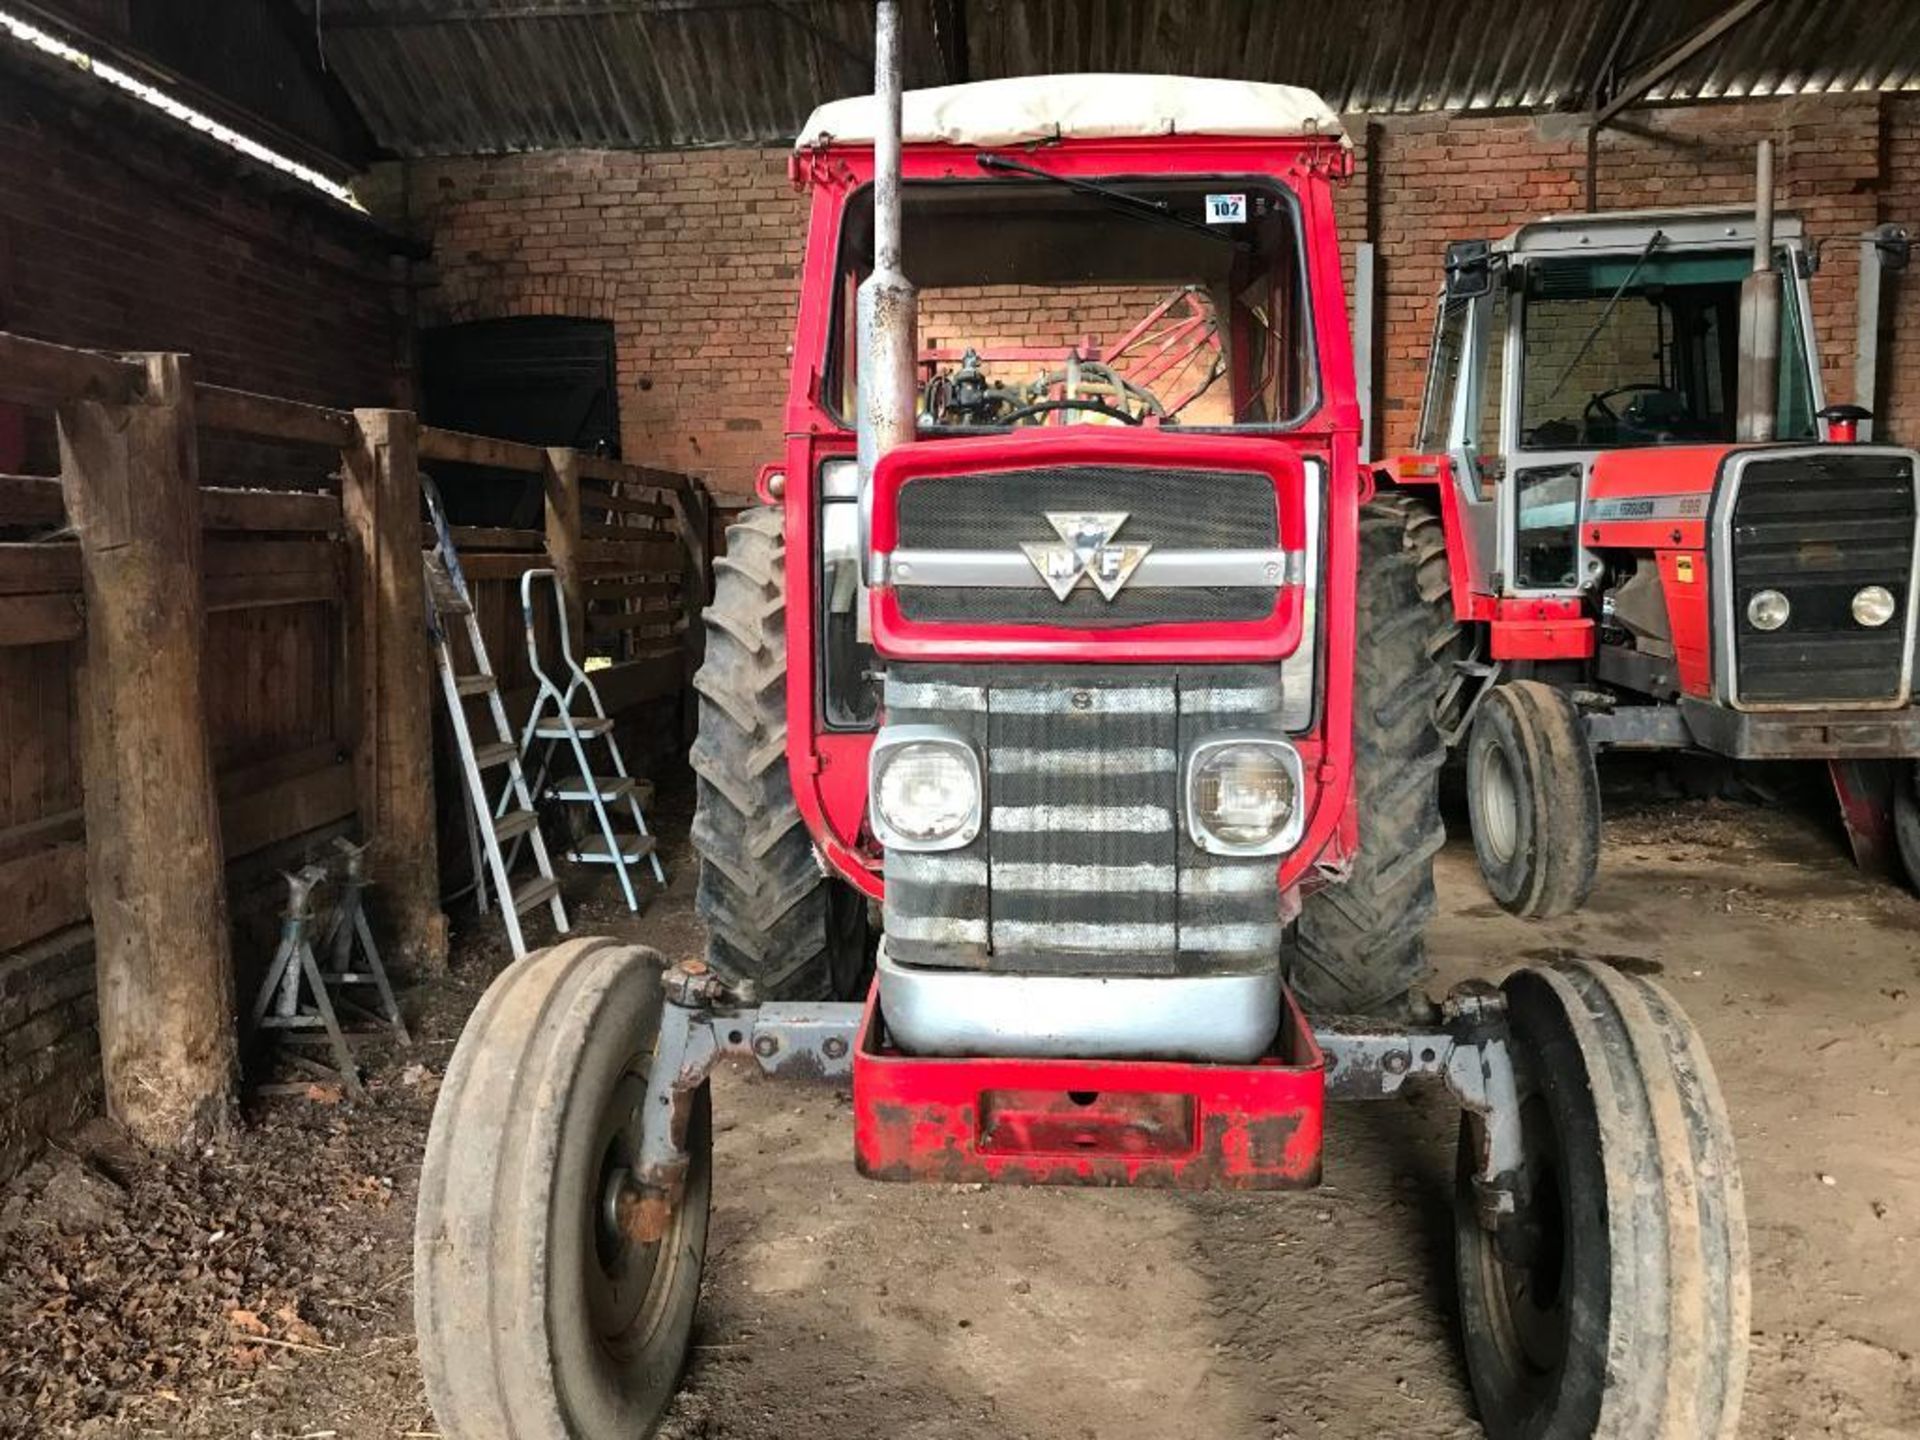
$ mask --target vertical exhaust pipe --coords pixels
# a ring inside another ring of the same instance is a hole
[[[917,295],[902,269],[901,149],[902,117],[902,66],[900,48],[900,6],[897,0],[877,0],[875,36],[875,98],[878,111],[872,192],[874,256],[873,271],[857,290],[857,452],[863,522],[875,464],[887,450],[916,438]]]
[[[1759,141],[1756,168],[1755,238],[1752,270],[1742,284],[1739,355],[1737,439],[1744,442],[1765,442],[1775,439],[1780,355],[1781,281],[1774,258],[1774,180],[1772,140]]]

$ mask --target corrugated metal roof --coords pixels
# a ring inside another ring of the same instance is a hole
[[[787,141],[816,102],[870,89],[872,5],[866,0],[303,0],[327,65],[339,76],[381,144],[404,156],[573,147],[658,148]],[[1341,112],[1582,109],[1623,24],[1638,16],[1617,50],[1616,75],[1631,72],[1725,10],[1730,0],[1387,0],[1340,8],[1319,0],[905,0],[909,85],[947,84],[961,62],[967,79],[1089,71],[1168,73],[1279,81],[1313,87]],[[1652,89],[1649,99],[1669,101],[1816,92],[1920,88],[1920,4],[1913,0],[1771,0]],[[955,9],[962,13],[964,62],[953,45]]]

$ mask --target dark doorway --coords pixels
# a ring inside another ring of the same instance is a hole
[[[614,330],[609,321],[545,316],[478,321],[422,331],[419,354],[423,418],[429,425],[542,445],[566,445],[585,452],[619,457],[619,435]],[[470,467],[439,467],[459,471],[457,483],[442,485],[450,516],[456,523],[539,528],[543,501],[537,478]]]

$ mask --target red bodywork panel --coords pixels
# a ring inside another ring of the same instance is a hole
[[[864,834],[871,732],[829,731],[822,720],[815,680],[820,662],[812,620],[818,608],[815,531],[820,466],[826,459],[854,454],[853,430],[825,403],[823,373],[836,318],[834,296],[843,206],[873,176],[872,150],[835,147],[794,156],[791,176],[810,191],[810,224],[785,421],[784,503],[787,577],[788,699],[787,757],[797,805],[821,854],[833,870],[873,899],[883,894],[879,851]],[[1325,635],[1341,638],[1351,627],[1360,425],[1340,255],[1336,241],[1332,183],[1351,174],[1352,156],[1333,138],[1179,137],[1154,139],[1077,140],[1022,148],[1023,157],[1057,174],[1082,177],[1216,174],[1258,176],[1290,190],[1298,202],[1319,403],[1295,430],[1230,436],[1230,442],[1266,456],[1261,468],[1291,472],[1306,455],[1326,461],[1328,489],[1320,604]],[[1312,809],[1306,834],[1279,872],[1282,886],[1296,882],[1316,861],[1339,862],[1354,852],[1356,824],[1349,806],[1351,646],[1328,642],[1316,730],[1296,740],[1306,766]],[[1102,631],[1097,641],[1078,636],[1075,658],[1104,661],[1225,659],[1242,642],[1225,631],[1161,636],[1161,652],[1149,657],[1133,649],[1134,631]],[[983,180],[973,146],[909,145],[902,152],[903,181]],[[1148,427],[1116,437],[1095,426],[1044,426],[1035,432],[1059,443],[1159,443],[1169,464],[1199,437]],[[1257,644],[1272,656],[1298,638],[1298,620],[1280,612],[1277,624]],[[955,439],[916,443],[909,451],[939,452],[974,441]],[[898,614],[874,614],[874,623],[900,644]],[[1024,435],[995,437],[998,445],[1028,442]]]
[[[1582,539],[1589,547],[1652,554],[1658,566],[1675,653],[1677,681],[1683,693],[1702,698],[1712,697],[1708,526],[1713,490],[1723,464],[1735,447],[1720,444],[1613,451],[1598,455],[1589,474]]]
[[[959,1059],[902,1056],[886,1046],[876,998],[870,997],[854,1064],[853,1087],[857,1168],[879,1180],[1161,1187],[1191,1189],[1267,1189],[1309,1187],[1319,1181],[1324,1111],[1324,1058],[1290,994],[1280,1036],[1270,1057],[1251,1066],[1127,1061]]]
[[[1476,617],[1490,621],[1490,652],[1493,659],[1587,659],[1593,655],[1597,644],[1594,621],[1586,616],[1581,600],[1571,597],[1487,597],[1491,603],[1476,608]]]
[[[1619,450],[1598,454],[1588,474],[1580,539],[1586,547],[1649,554],[1658,565],[1676,656],[1677,678],[1685,694],[1712,697],[1707,528],[1713,490],[1725,458],[1736,447],[1710,445]],[[1579,598],[1496,597],[1476,590],[1459,537],[1463,523],[1447,455],[1412,455],[1385,462],[1381,471],[1398,486],[1436,489],[1448,542],[1449,569],[1456,619],[1488,625],[1490,655],[1495,659],[1580,660],[1593,658],[1597,647],[1596,625]]]

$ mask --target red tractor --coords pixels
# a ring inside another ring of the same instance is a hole
[[[1608,750],[1687,750],[1735,759],[1820,759],[1830,762],[1857,853],[1896,852],[1920,885],[1920,712],[1913,689],[1920,548],[1914,451],[1855,441],[1865,410],[1824,404],[1806,281],[1811,269],[1798,221],[1770,215],[1770,178],[1754,211],[1692,210],[1548,218],[1494,243],[1453,246],[1436,324],[1417,454],[1393,461],[1382,476],[1390,491],[1436,504],[1457,633],[1445,657],[1456,667],[1439,723],[1465,747],[1469,810],[1479,865],[1496,900],[1525,917],[1564,913],[1585,902],[1598,864],[1600,806],[1593,754]]]
[[[672,1396],[698,1296],[714,1173],[708,1075],[727,1056],[770,1074],[851,1082],[857,1166],[880,1180],[1286,1190],[1318,1182],[1326,1100],[1382,1100],[1427,1083],[1461,1103],[1457,1197],[1460,1315],[1480,1415],[1495,1437],[1732,1437],[1744,1379],[1749,1287],[1741,1191],[1726,1114],[1697,1033],[1658,986],[1578,961],[1424,997],[1442,743],[1433,720],[1455,629],[1435,520],[1412,493],[1369,497],[1333,214],[1352,156],[1336,118],[1315,96],[1279,85],[1071,75],[899,94],[895,6],[880,4],[878,96],[824,106],[801,135],[792,173],[812,198],[783,459],[729,535],[707,620],[695,828],[708,955],[671,966],[636,944],[574,939],[513,965],[475,1011],[444,1079],[421,1182],[416,1269],[419,1342],[430,1399],[448,1436],[594,1440],[650,1434]],[[1092,352],[1179,292],[1150,335]]]

